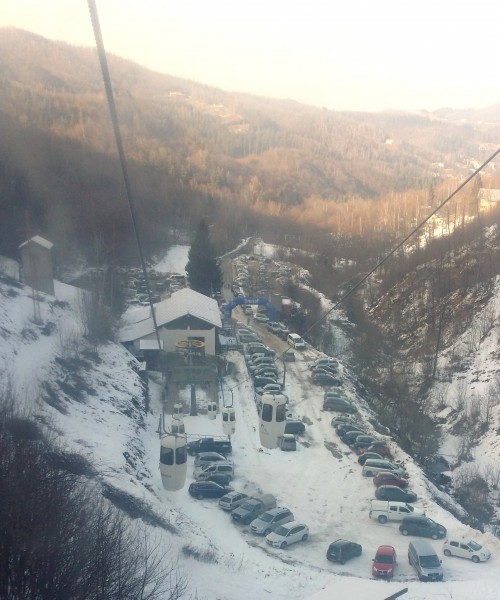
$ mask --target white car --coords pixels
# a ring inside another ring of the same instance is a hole
[[[275,531],[270,533],[266,537],[267,544],[271,546],[283,549],[294,543],[307,540],[310,531],[306,525],[296,521],[292,521],[278,527]]]
[[[476,563],[489,560],[491,556],[491,552],[473,540],[467,539],[447,539],[443,544],[443,552],[445,556],[455,556],[469,559]]]

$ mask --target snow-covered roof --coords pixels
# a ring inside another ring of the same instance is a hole
[[[158,340],[154,339],[155,340],[145,339],[147,340],[141,339],[139,342],[139,350],[158,350]],[[162,350],[163,348],[163,342],[164,341],[160,340],[160,346]]]
[[[45,248],[50,250],[53,246],[53,243],[38,235],[36,235],[31,238],[19,246],[19,249],[22,248],[30,243],[35,243]]]
[[[154,305],[157,325],[160,327],[187,315],[193,316],[218,328],[222,327],[221,317],[217,301],[189,288],[185,288],[173,293],[171,297]],[[124,316],[125,325],[120,332],[119,336],[120,342],[125,342],[139,339],[154,332],[154,325],[149,306],[141,309],[133,309]]]

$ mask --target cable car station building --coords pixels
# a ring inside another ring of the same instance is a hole
[[[154,305],[156,318],[162,350],[167,353],[177,352],[182,345],[194,341],[200,342],[206,356],[214,356],[218,349],[218,332],[222,326],[221,317],[217,301],[188,288],[184,288],[174,293],[170,297]],[[129,310],[124,316],[125,324],[119,335],[119,340],[136,356],[143,356],[144,352],[158,350],[158,345],[150,307],[142,307]]]

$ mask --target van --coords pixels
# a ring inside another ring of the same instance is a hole
[[[416,571],[420,581],[443,581],[442,561],[438,557],[431,545],[426,540],[416,540],[409,543],[408,550],[408,559],[409,563]]]
[[[362,475],[368,477],[373,477],[377,473],[381,471],[391,471],[398,474],[402,475],[405,473],[404,469],[388,460],[382,459],[370,459],[365,462],[362,471]]]
[[[425,516],[425,511],[422,509],[416,508],[404,502],[394,501],[372,500],[369,515],[369,517],[376,520],[380,523],[383,524],[390,520],[401,521],[404,517],[413,516]]]
[[[298,350],[302,350],[306,348],[306,345],[302,337],[295,333],[289,333],[287,337],[287,341],[290,346]]]

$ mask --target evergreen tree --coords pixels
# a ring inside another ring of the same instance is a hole
[[[213,294],[221,289],[223,280],[222,273],[216,257],[215,250],[210,238],[208,225],[205,219],[202,219],[198,226],[188,254],[188,262],[186,268],[190,286],[194,290],[208,296],[213,296]]]

